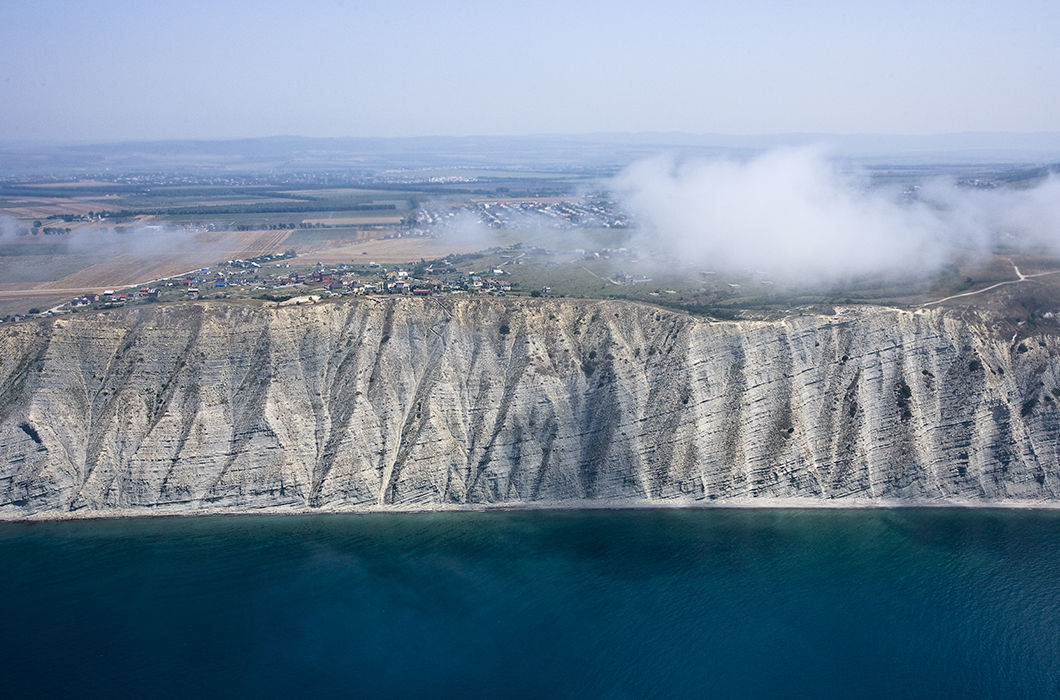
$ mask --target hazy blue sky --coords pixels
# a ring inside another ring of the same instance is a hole
[[[0,3],[0,140],[106,140],[279,135],[379,136],[673,131],[734,134],[792,132],[945,133],[971,131],[1055,131],[1060,129],[1060,3],[1056,0],[804,2],[465,2],[335,1],[301,4],[290,2],[5,2]]]

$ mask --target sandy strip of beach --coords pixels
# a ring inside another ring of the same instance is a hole
[[[743,498],[722,500],[610,500],[588,501],[546,501],[480,504],[403,504],[392,505],[367,504],[314,507],[286,505],[269,506],[258,508],[216,506],[203,508],[186,504],[135,508],[80,509],[76,511],[42,511],[29,513],[0,510],[0,522],[33,522],[73,520],[178,517],[269,515],[327,515],[334,514],[413,513],[523,511],[554,511],[684,509],[695,510],[722,509],[814,509],[846,510],[928,508],[1031,510],[1060,510],[1060,501],[1033,501],[1023,500],[981,501],[969,499],[905,500],[897,499],[858,499],[824,500],[809,498]]]

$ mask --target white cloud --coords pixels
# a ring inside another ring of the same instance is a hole
[[[633,164],[614,179],[613,190],[641,226],[637,246],[671,254],[690,264],[717,268],[760,270],[781,279],[825,281],[875,274],[930,272],[961,251],[984,251],[998,233],[1013,232],[1023,241],[1055,247],[1060,239],[1060,182],[1053,177],[1033,189],[980,191],[957,188],[952,182],[931,181],[913,201],[896,191],[868,186],[866,178],[844,172],[818,149],[787,149],[769,152],[747,161],[721,160],[676,162],[673,158],[657,158]]]

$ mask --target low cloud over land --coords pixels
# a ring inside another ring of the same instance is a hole
[[[998,243],[1060,249],[1060,180],[1053,175],[1032,188],[981,190],[957,187],[951,180],[926,182],[913,197],[899,190],[870,186],[867,177],[845,171],[818,149],[789,149],[765,153],[750,160],[697,160],[681,162],[664,157],[638,162],[620,173],[611,183],[615,193],[640,226],[634,243],[696,266],[761,271],[781,279],[827,282],[866,275],[928,273],[960,255],[984,253]]]

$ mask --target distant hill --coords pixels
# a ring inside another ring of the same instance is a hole
[[[0,144],[0,176],[76,175],[109,172],[150,172],[154,171],[212,173],[285,172],[336,169],[430,168],[434,167],[614,170],[638,159],[665,152],[688,156],[746,156],[762,150],[781,147],[821,146],[841,158],[906,165],[921,163],[1011,163],[1037,167],[1060,160],[1060,132],[1033,134],[977,133],[920,136],[808,134],[746,135],[660,133],[559,135],[374,138],[321,138],[286,136],[224,140],[172,140],[94,144]]]

